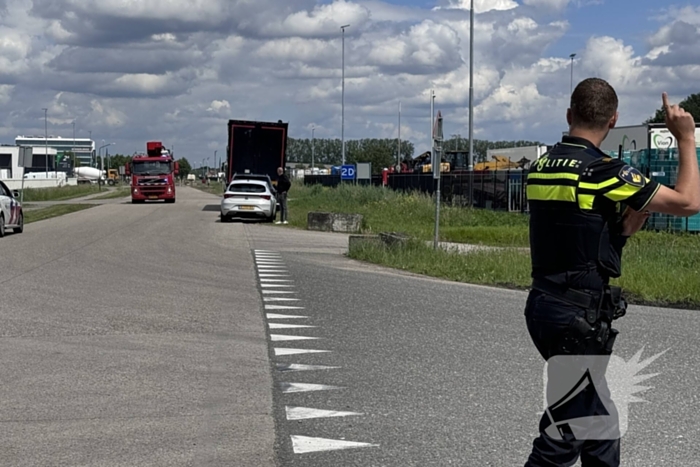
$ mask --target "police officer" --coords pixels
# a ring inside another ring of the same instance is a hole
[[[620,289],[609,285],[610,279],[621,276],[621,254],[627,239],[643,226],[651,211],[680,216],[689,216],[700,212],[700,175],[695,144],[695,124],[691,115],[676,105],[669,105],[666,93],[662,95],[667,127],[676,139],[679,152],[679,167],[677,183],[673,189],[646,178],[639,171],[620,160],[609,157],[598,148],[618,119],[618,100],[614,89],[603,79],[590,78],[579,83],[572,94],[567,116],[570,132],[551,151],[532,164],[527,180],[527,194],[530,212],[530,239],[533,283],[525,309],[526,324],[534,344],[546,362],[556,356],[600,356],[603,360],[611,354],[618,331],[612,328],[612,321],[625,314],[626,305]],[[614,404],[608,404],[611,395],[603,377],[594,396],[584,394],[571,400],[569,409],[580,416],[608,414],[613,422],[604,439],[579,439],[569,430],[559,429],[559,436],[551,436],[551,414],[544,413],[540,424],[540,436],[535,439],[525,467],[572,466],[580,455],[583,466],[620,466],[620,434]],[[555,365],[548,368],[548,381],[567,369]]]

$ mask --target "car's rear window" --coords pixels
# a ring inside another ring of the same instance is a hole
[[[263,193],[267,190],[264,185],[253,184],[241,183],[230,184],[228,191],[233,192],[258,193]]]

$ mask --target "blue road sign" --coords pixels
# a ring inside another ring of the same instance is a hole
[[[342,166],[341,167],[341,180],[354,180],[356,176],[356,170],[355,165],[344,165]]]

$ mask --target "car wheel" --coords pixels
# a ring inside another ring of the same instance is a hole
[[[18,224],[19,226],[14,228],[13,231],[14,233],[19,234],[23,232],[23,226],[24,222],[23,217],[23,213],[20,213],[19,221]]]
[[[5,235],[5,222],[4,217],[1,213],[0,216],[0,238],[4,237]]]

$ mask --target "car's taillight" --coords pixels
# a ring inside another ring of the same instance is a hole
[[[234,195],[230,194],[224,194],[224,198],[226,199],[234,197]]]
[[[271,196],[269,195],[261,195],[261,198],[268,200],[272,199],[271,198]]]

